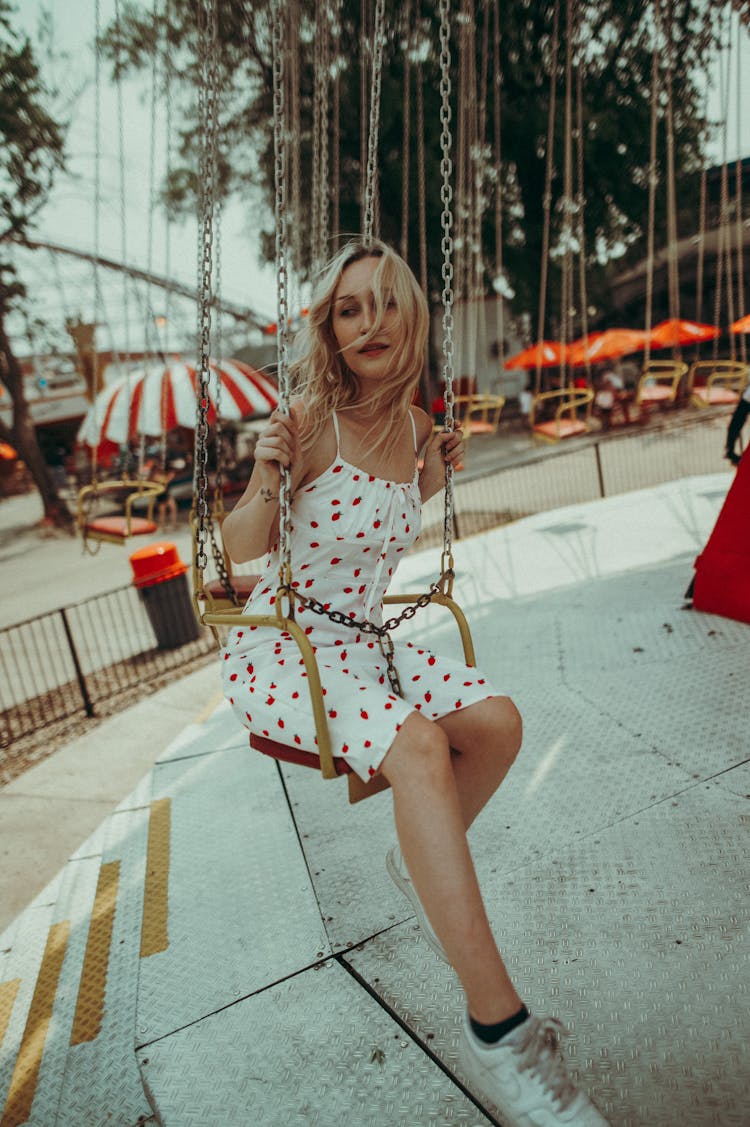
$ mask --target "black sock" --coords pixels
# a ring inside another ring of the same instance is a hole
[[[469,1019],[472,1030],[479,1040],[487,1044],[496,1044],[530,1017],[527,1007],[523,1004],[518,1012],[505,1020],[494,1024],[486,1025],[478,1022],[469,1015]]]

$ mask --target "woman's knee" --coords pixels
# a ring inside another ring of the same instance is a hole
[[[516,705],[509,696],[493,698],[496,703],[498,714],[498,726],[503,736],[504,742],[508,750],[515,756],[520,749],[523,736],[523,719]]]
[[[438,725],[414,712],[407,717],[383,761],[381,771],[394,789],[403,783],[425,785],[436,785],[453,781],[450,744],[446,735]]]

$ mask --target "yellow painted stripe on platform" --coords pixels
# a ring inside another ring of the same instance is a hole
[[[20,978],[0,983],[0,1049],[2,1049],[3,1042],[6,1034],[17,994],[22,980]]]
[[[224,696],[223,692],[219,689],[209,702],[196,716],[193,723],[200,724],[210,717],[223,700]]]
[[[162,799],[151,802],[149,825],[140,956],[147,957],[167,949],[169,944],[168,933],[168,886],[169,880],[171,799]]]
[[[96,894],[92,911],[78,994],[70,1044],[75,1045],[85,1042],[93,1041],[100,1032],[103,1019],[108,968],[118,891],[120,861],[101,864]]]
[[[41,1063],[52,1014],[59,977],[67,946],[70,930],[70,921],[64,921],[53,925],[50,929],[34,991],[20,1048],[13,1073],[0,1127],[19,1127],[29,1119],[36,1091]]]

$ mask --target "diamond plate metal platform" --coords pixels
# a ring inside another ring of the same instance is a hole
[[[252,753],[245,741],[244,746],[177,761],[166,758],[153,772],[153,799],[170,798],[172,805],[169,887],[168,949],[141,961],[138,991],[138,1044],[146,1044],[208,1015],[329,955],[330,948],[274,762]]]
[[[470,618],[480,663],[500,691],[512,693],[525,718],[524,749],[501,790],[471,830],[471,845],[493,927],[521,994],[534,1010],[558,1015],[570,1030],[565,1049],[575,1075],[619,1127],[745,1127],[750,1095],[744,1048],[750,1034],[750,882],[746,862],[750,821],[750,726],[743,698],[750,653],[750,627],[683,609],[683,594],[726,489],[729,475],[716,475],[540,515],[457,545],[456,596]],[[40,1127],[163,1124],[167,1127],[303,1127],[411,1127],[498,1123],[462,1090],[456,1044],[463,1001],[456,977],[422,942],[407,903],[385,875],[384,856],[394,837],[390,792],[350,808],[345,787],[253,754],[227,706],[184,728],[149,775],[73,857],[64,871],[0,939],[0,1122],[15,1127],[6,1099],[52,926],[70,921],[30,1122]],[[116,864],[118,883],[100,1032],[94,1040],[68,1045],[96,884]],[[456,647],[455,625],[439,608],[429,608],[399,632],[437,649]],[[164,915],[164,949],[143,954],[140,928],[153,877]],[[407,557],[398,576],[401,590],[422,589],[432,577],[433,555]]]
[[[231,1124],[251,1124],[261,1127],[357,1127],[460,1124],[477,1127],[489,1121],[410,1036],[336,962],[327,962],[178,1032],[138,1052],[144,1076],[164,1127],[227,1127]]]

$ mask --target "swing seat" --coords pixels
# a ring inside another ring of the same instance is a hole
[[[748,379],[748,366],[740,362],[729,360],[718,360],[714,361],[697,361],[691,366],[688,384],[688,394],[691,405],[700,408],[712,406],[735,406],[741,396]]]
[[[155,533],[158,529],[157,523],[146,518],[132,517],[128,520],[127,516],[111,516],[98,518],[83,525],[83,534],[86,539],[94,539],[114,543],[121,543],[132,536],[146,535]]]
[[[456,396],[454,400],[455,408],[455,413],[466,438],[472,435],[493,435],[497,433],[501,413],[505,404],[505,396],[473,394]]]
[[[286,745],[265,737],[251,734],[249,739],[250,747],[273,759],[297,766],[301,766],[320,771],[320,760],[318,755],[293,746]],[[389,784],[383,775],[376,775],[366,784],[342,757],[335,756],[332,761],[337,776],[347,776],[348,780],[350,804],[354,804],[388,788]]]
[[[581,434],[586,434],[588,429],[584,421],[569,419],[561,419],[553,420],[534,425],[534,433],[543,440],[554,442]]]
[[[153,518],[154,504],[163,487],[157,484],[138,479],[120,479],[111,481],[93,483],[80,489],[78,497],[77,524],[85,545],[88,541],[122,544],[131,537],[153,534],[159,529]],[[122,494],[125,493],[124,512],[92,517],[92,509],[108,500],[122,506]],[[145,500],[147,507],[145,518],[133,516],[133,503],[138,500]]]
[[[231,584],[240,601],[241,605],[245,604],[260,579],[260,575],[254,574],[241,575],[231,574]],[[203,590],[213,604],[226,600],[227,596],[223,585],[220,579],[214,579],[204,584]]]
[[[533,398],[530,414],[530,424],[534,437],[550,444],[588,433],[591,408],[595,394],[590,388],[561,388],[538,394]],[[536,422],[537,412],[553,408],[556,412],[553,419]]]
[[[676,403],[680,384],[682,379],[688,372],[688,365],[682,362],[670,361],[650,361],[643,371],[638,386],[636,397],[636,402],[639,407],[647,408],[651,406],[670,406]]]
[[[250,746],[263,754],[290,764],[312,768],[319,770],[320,762],[318,755],[298,748],[283,744],[265,737],[251,734],[249,740]],[[336,774],[340,776],[351,774],[353,770],[342,757],[334,757],[333,761]]]

